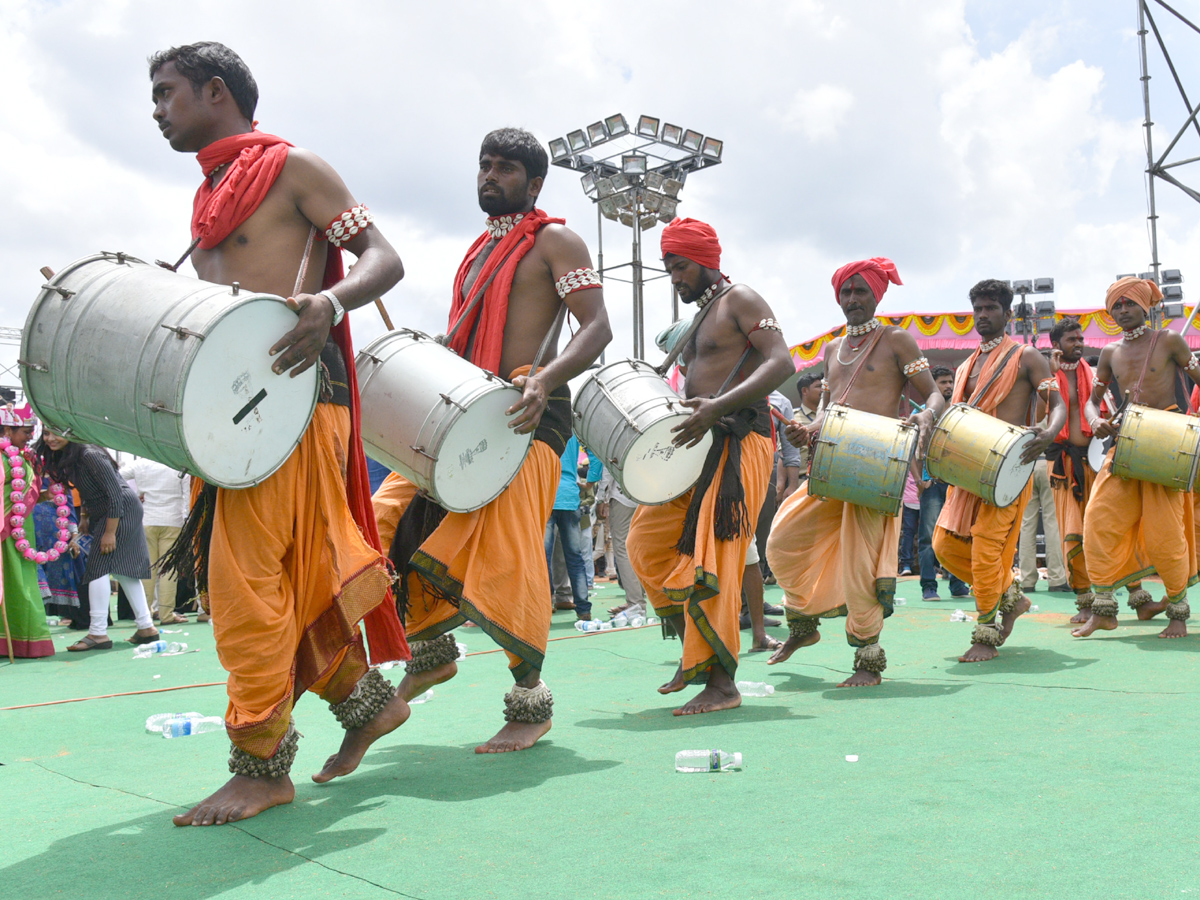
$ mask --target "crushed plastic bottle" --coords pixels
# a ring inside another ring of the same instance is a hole
[[[613,626],[612,621],[605,622],[603,621],[598,623],[599,626],[597,630],[604,631],[608,630],[612,630]]]
[[[601,630],[601,623],[596,620],[580,620],[575,623],[576,629],[581,632],[587,633]]]
[[[642,616],[636,615],[629,620],[629,626],[633,628],[638,628],[643,627],[646,623],[646,619]]]
[[[167,642],[162,640],[141,645],[134,650],[134,659],[148,658],[157,655],[177,655],[187,651],[188,644],[179,642]]]
[[[1039,606],[1037,605],[1031,605],[1029,612],[1038,612],[1039,610]]]
[[[164,723],[162,727],[162,734],[164,738],[174,738],[225,730],[226,726],[223,718],[212,716],[206,717],[193,714],[188,714],[181,716],[175,716]]]
[[[955,622],[961,622],[972,621],[970,617],[961,609],[956,609],[950,616],[950,621]]]
[[[906,605],[906,599],[902,597],[895,597],[893,601],[893,606],[902,606]]]
[[[164,713],[152,715],[147,718],[145,725],[146,732],[150,734],[159,735],[163,734],[163,727],[168,721],[178,718],[202,718],[202,714],[195,712],[185,712],[183,713]]]
[[[615,628],[623,628],[628,627],[629,623],[628,617],[623,611],[612,618],[611,622],[611,626]]]
[[[464,643],[456,642],[456,648],[458,652],[457,660],[461,660],[467,657],[468,651],[468,647]]]
[[[775,691],[773,685],[765,683],[745,681],[740,681],[736,683],[737,690],[744,697],[765,697],[773,695]]]
[[[661,621],[659,617],[655,616],[649,616],[644,623],[648,626],[653,626],[660,625]]]
[[[432,699],[434,694],[433,689],[428,689],[427,691],[408,701],[409,705],[425,703]]]
[[[742,763],[742,754],[737,752],[729,753],[719,750],[685,750],[677,753],[675,762],[677,771],[686,773],[726,771],[733,768],[741,769]]]

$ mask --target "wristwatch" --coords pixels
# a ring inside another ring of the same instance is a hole
[[[329,289],[319,291],[319,294],[324,296],[330,300],[334,311],[334,315],[331,325],[336,326],[341,323],[345,315],[346,311],[334,293]]]

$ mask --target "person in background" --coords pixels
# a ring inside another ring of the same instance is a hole
[[[610,468],[605,468],[597,490],[597,504],[607,523],[612,539],[614,565],[620,586],[625,595],[624,602],[609,610],[610,615],[615,615],[623,611],[645,613],[645,592],[631,565],[626,544],[631,523],[638,506],[622,492]]]
[[[902,516],[899,546],[899,576],[909,576],[913,575],[915,540],[920,522],[920,503],[918,486],[910,471],[907,476],[902,501]]]
[[[797,380],[797,389],[802,403],[794,408],[793,422],[803,427],[812,424],[817,415],[824,383],[823,375],[819,372],[807,372]],[[809,446],[799,447],[799,480],[807,480],[809,464]]]
[[[545,548],[548,570],[552,568],[555,532],[560,538],[573,595],[573,606],[578,620],[586,621],[591,619],[591,605],[588,595],[587,577],[580,523],[580,491],[575,468],[580,455],[580,445],[577,437],[572,434],[561,457],[561,476],[553,509],[545,530]],[[587,450],[589,465],[586,481],[592,483],[599,481],[602,471],[600,460]],[[570,608],[563,604],[555,604],[558,609]]]
[[[191,485],[190,476],[150,459],[137,457],[119,468],[122,478],[134,481],[143,512],[143,525],[151,567],[151,576],[142,582],[147,601],[153,609],[157,590],[157,606],[160,625],[188,624],[188,619],[176,612],[176,580],[173,575],[157,568],[159,560],[177,540],[188,514]]]
[[[933,533],[946,498],[948,484],[930,477],[928,469],[924,468],[920,491],[920,509],[918,535],[918,557],[920,581],[922,589],[922,599],[926,601],[936,601],[940,599],[937,584],[939,564],[932,547]],[[931,372],[937,387],[948,406],[952,397],[954,386],[954,371],[946,366],[934,366]],[[951,597],[958,598],[968,596],[971,587],[949,572]]]

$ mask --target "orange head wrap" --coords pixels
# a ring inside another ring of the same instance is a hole
[[[709,225],[696,219],[687,218],[683,219],[676,218],[663,229],[661,237],[661,251],[664,257],[669,254],[683,257],[697,263],[704,268],[719,270],[721,249],[715,230]]]
[[[880,257],[845,264],[836,271],[832,280],[835,296],[840,305],[840,290],[843,284],[855,274],[861,274],[871,290],[877,302],[881,301],[890,283],[902,284],[896,266],[892,260]]]
[[[1120,279],[1111,285],[1106,294],[1106,310],[1110,313],[1119,298],[1124,297],[1135,302],[1148,313],[1153,306],[1161,302],[1163,295],[1157,284],[1153,280],[1137,278],[1131,276]]]

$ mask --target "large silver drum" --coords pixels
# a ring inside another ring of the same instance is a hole
[[[120,253],[105,253],[79,259],[58,272],[35,299],[22,335],[20,364],[24,389],[36,413],[52,428],[74,439],[144,456],[226,488],[245,488],[263,481],[289,458],[310,422],[317,402],[319,367],[315,366],[296,378],[272,373],[269,350],[298,320],[280,297],[200,281]]]
[[[599,368],[580,388],[574,407],[575,431],[581,442],[599,456],[613,474],[625,495],[642,505],[661,505],[685,493],[698,482],[712,439],[711,433],[706,433],[700,443],[691,448],[676,447],[672,430],[691,416],[691,410],[681,404],[681,398],[651,365],[637,360],[624,360]]]
[[[385,334],[359,352],[356,363],[362,407],[362,436],[368,455],[398,472],[451,512],[468,512],[486,505],[499,496],[519,471],[532,445],[532,434],[518,434],[510,428],[504,411],[522,398],[520,389],[465,360],[420,331],[403,329]]]

